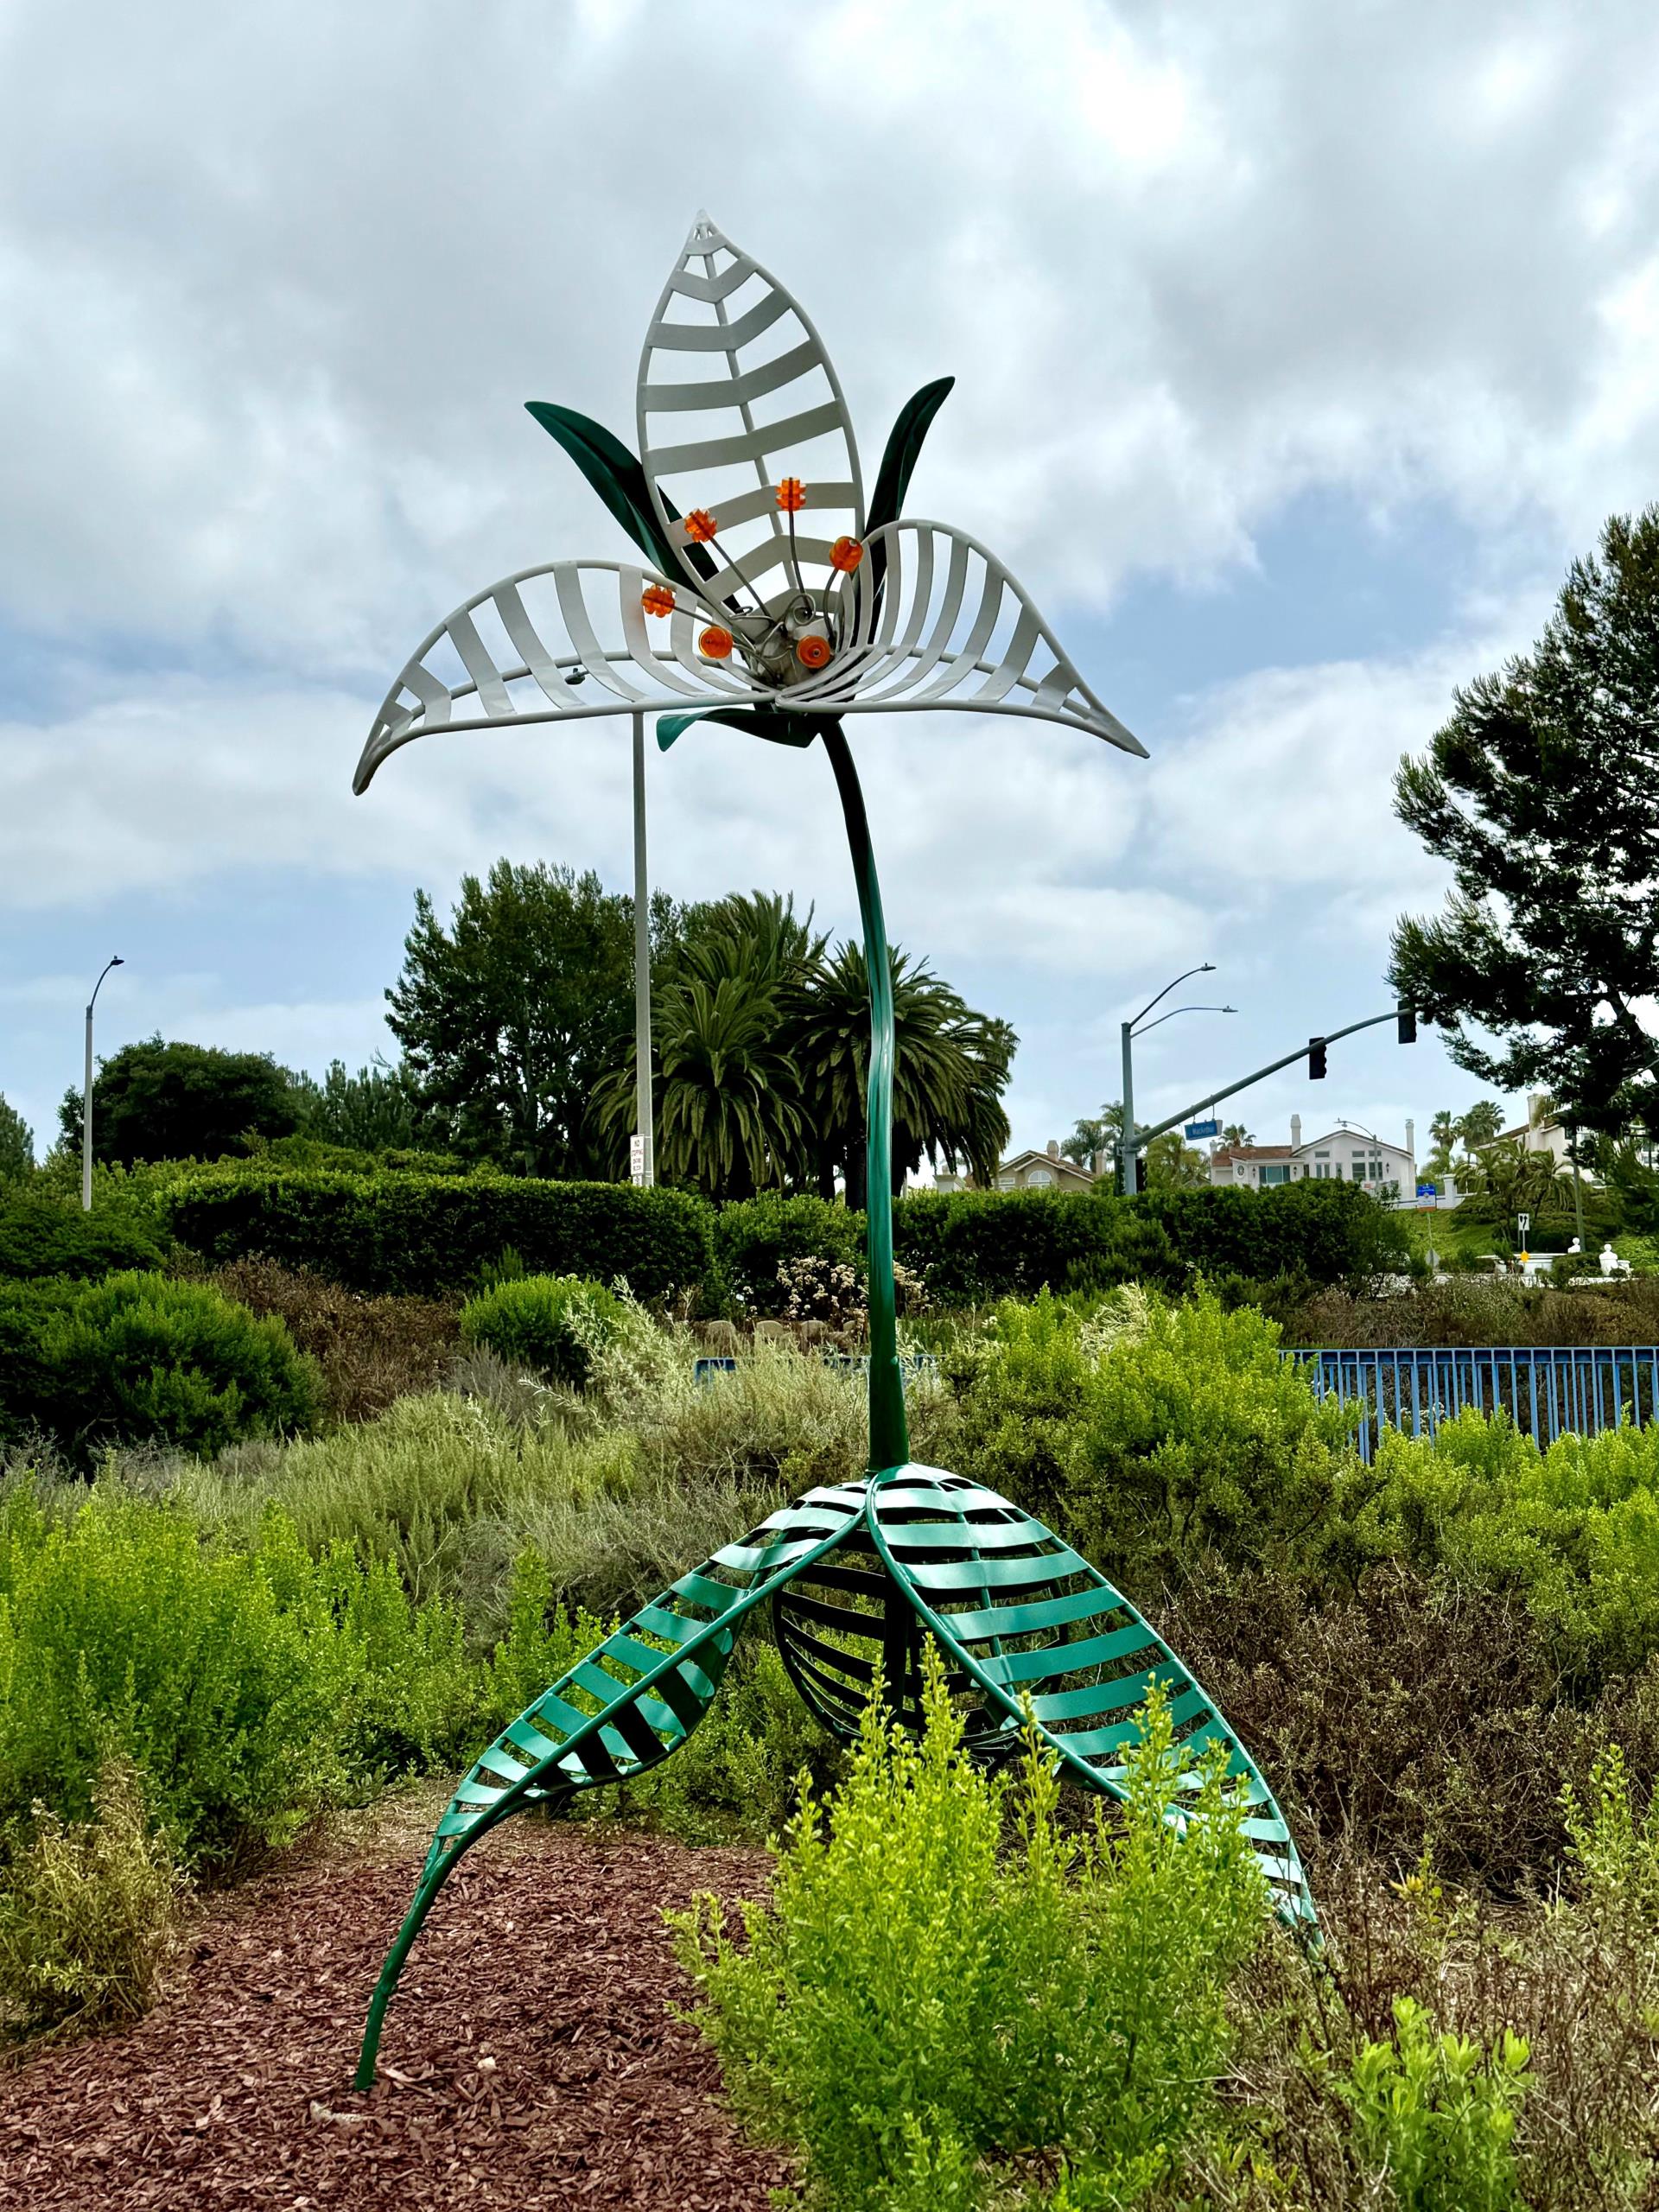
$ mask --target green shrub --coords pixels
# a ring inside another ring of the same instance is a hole
[[[1266,1891],[1217,1765],[1210,1767],[1199,1817],[1179,1840],[1167,1821],[1177,1770],[1166,1707],[1152,1702],[1144,1745],[1130,1758],[1124,1827],[1064,1834],[1055,1819],[1058,1784],[1034,1749],[1026,1765],[1014,1850],[999,1852],[1007,1783],[985,1777],[961,1755],[961,1731],[936,1653],[926,1669],[925,1741],[918,1746],[871,1702],[843,1784],[827,1807],[809,1794],[777,1866],[771,1909],[745,1909],[746,1944],[733,1942],[712,1899],[671,1920],[683,1962],[704,1993],[699,2023],[716,2050],[734,2107],[755,2132],[801,2147],[810,2202],[841,2212],[919,2212],[986,2204],[999,2163],[1020,2152],[1066,2167],[1074,2203],[1099,2205],[1171,2178],[1217,2121],[1215,2088],[1228,2051],[1227,1982],[1265,1932]]]
[[[89,2028],[136,2020],[153,2005],[176,1943],[184,1882],[164,1838],[149,1829],[141,1777],[130,1760],[107,1758],[92,1786],[91,1821],[67,1824],[45,1808],[35,1808],[33,1837],[16,1844],[0,1884],[0,2009],[13,2031],[27,2036],[65,2027]]]
[[[962,1471],[1013,1497],[1071,1538],[1103,1570],[1149,1596],[1209,1558],[1233,1565],[1290,1557],[1313,1562],[1352,1473],[1343,1447],[1346,1413],[1314,1394],[1304,1373],[1279,1357],[1276,1327],[1249,1306],[1230,1311],[1208,1290],[1178,1303],[1143,1300],[1132,1315],[1120,1305],[1090,1316],[1077,1306],[1039,1295],[1030,1306],[999,1306],[988,1339],[952,1365],[962,1388],[957,1442]]]
[[[591,1377],[595,1353],[613,1341],[627,1323],[625,1304],[601,1283],[570,1276],[531,1274],[501,1281],[463,1306],[460,1324],[463,1341],[485,1345],[501,1359],[527,1368],[573,1389],[584,1389]]]
[[[627,1281],[637,1299],[655,1300],[705,1288],[711,1268],[711,1211],[697,1198],[674,1190],[594,1183],[560,1183],[483,1173],[461,1177],[391,1172],[366,1175],[268,1167],[256,1163],[202,1171],[168,1186],[161,1202],[172,1236],[213,1264],[257,1253],[364,1292],[433,1294],[471,1287],[505,1247],[512,1247],[533,1271]]]
[[[1342,2093],[1353,2108],[1355,2155],[1367,2192],[1364,2201],[1409,2212],[1524,2212],[1513,2143],[1517,2110],[1525,2094],[1529,2053],[1526,2042],[1506,2031],[1489,2053],[1465,2036],[1437,2032],[1424,2008],[1408,1996],[1394,2005],[1395,2034],[1389,2041],[1369,2043],[1357,2055]]]
[[[862,1212],[814,1197],[768,1194],[722,1205],[714,1221],[714,1246],[717,1269],[725,1294],[741,1312],[773,1317],[784,1312],[788,1293],[779,1281],[779,1268],[801,1260],[819,1259],[847,1266],[861,1276],[865,1263],[866,1217]]]
[[[314,1560],[280,1515],[270,1515],[247,1550],[205,1544],[194,1522],[177,1508],[98,1489],[67,1520],[50,1520],[29,1487],[9,1492],[0,1522],[0,1819],[25,1812],[37,1798],[62,1818],[87,1818],[94,1777],[111,1751],[131,1759],[143,1776],[152,1812],[187,1861],[232,1859],[251,1846],[283,1843],[317,1812],[361,1796],[378,1777],[404,1765],[456,1758],[479,1736],[480,1683],[464,1659],[459,1618],[448,1606],[411,1607],[391,1566],[362,1567],[341,1548]]]
[[[155,1274],[124,1273],[88,1283],[0,1284],[0,1404],[13,1431],[40,1427],[83,1464],[108,1441],[153,1441],[209,1453],[246,1437],[302,1430],[315,1424],[321,1408],[321,1382],[314,1363],[298,1353],[281,1321],[258,1319],[205,1284],[173,1281]]]
[[[1185,1277],[1183,1258],[1159,1224],[1139,1217],[1119,1200],[1039,1191],[906,1195],[894,1207],[894,1246],[898,1262],[923,1278],[931,1301],[944,1306],[994,1303],[999,1299],[1031,1297],[1040,1290],[1105,1288],[1129,1280],[1174,1285]]]
[[[1262,1192],[1223,1188],[1147,1192],[1128,1202],[1144,1218],[1160,1224],[1185,1267],[1206,1275],[1236,1274],[1246,1278],[1302,1277],[1313,1285],[1368,1280],[1407,1269],[1411,1243],[1403,1217],[1353,1184],[1306,1179]]]
[[[158,1264],[162,1255],[156,1240],[130,1216],[103,1211],[86,1211],[44,1192],[22,1188],[0,1193],[0,1277],[29,1279],[60,1275],[95,1279],[118,1270],[150,1268]]]

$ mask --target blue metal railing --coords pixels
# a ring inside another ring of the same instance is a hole
[[[1363,1402],[1367,1410],[1357,1433],[1361,1456],[1370,1460],[1381,1424],[1417,1434],[1433,1435],[1440,1421],[1471,1407],[1486,1415],[1501,1409],[1543,1448],[1564,1433],[1588,1433],[1627,1421],[1642,1427],[1659,1418],[1659,1346],[1597,1346],[1576,1347],[1426,1347],[1346,1350],[1294,1348],[1287,1355],[1311,1370],[1314,1387],[1346,1402]]]

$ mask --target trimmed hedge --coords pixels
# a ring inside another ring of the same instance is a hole
[[[1130,1279],[1173,1287],[1184,1279],[1182,1259],[1160,1223],[1140,1217],[1115,1199],[1034,1190],[1002,1192],[918,1193],[903,1198],[895,1207],[895,1257],[904,1267],[921,1274],[934,1306],[988,1303],[1005,1297],[1030,1298],[1041,1289],[1104,1289]]]
[[[715,1209],[694,1195],[658,1187],[384,1171],[372,1174],[277,1167],[260,1161],[199,1170],[162,1191],[160,1217],[173,1236],[216,1265],[257,1254],[370,1294],[471,1290],[509,1249],[529,1273],[612,1281],[620,1275],[644,1301],[696,1290],[710,1307],[734,1302],[753,1313],[779,1311],[779,1263],[812,1255],[863,1267],[864,1215],[810,1196],[768,1195]],[[1217,1189],[1144,1194],[1133,1199],[1036,1191],[907,1195],[895,1207],[895,1257],[924,1278],[934,1306],[981,1304],[1052,1290],[1104,1289],[1129,1280],[1179,1288],[1194,1274],[1248,1282],[1286,1279],[1305,1288],[1368,1278],[1403,1266],[1406,1243],[1400,1218],[1350,1185],[1304,1182],[1262,1193]]]
[[[702,1200],[683,1192],[624,1185],[386,1172],[372,1175],[250,1166],[224,1168],[194,1176],[162,1193],[162,1216],[176,1240],[216,1264],[257,1253],[291,1267],[308,1267],[347,1287],[372,1294],[468,1289],[510,1248],[529,1272],[612,1281],[620,1274],[640,1300],[664,1298],[707,1282],[711,1272],[711,1211]]]
[[[0,1277],[28,1280],[60,1275],[94,1280],[114,1271],[157,1266],[162,1255],[154,1238],[130,1217],[99,1209],[88,1212],[54,1196],[31,1191],[11,1193],[0,1199]]]

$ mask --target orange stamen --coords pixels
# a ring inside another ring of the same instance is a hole
[[[808,634],[798,639],[795,648],[796,657],[806,669],[815,670],[823,667],[832,656],[828,639],[815,634]]]
[[[655,617],[664,617],[674,612],[676,602],[673,592],[662,584],[652,583],[642,593],[642,605],[647,614]]]
[[[831,551],[831,566],[842,574],[850,574],[859,566],[864,557],[865,547],[860,540],[844,535],[836,541]]]
[[[702,632],[698,639],[698,649],[702,655],[712,659],[723,659],[730,656],[734,647],[732,632],[721,626],[711,626]]]
[[[709,542],[715,537],[718,526],[716,518],[705,510],[693,510],[684,517],[684,526],[687,537],[694,542],[701,543]]]
[[[780,510],[791,513],[800,511],[804,505],[804,487],[800,479],[787,477],[779,484],[777,493],[777,505]]]

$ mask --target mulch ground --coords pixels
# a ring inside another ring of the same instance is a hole
[[[135,2028],[47,2051],[0,2082],[0,2206],[22,2212],[176,2212],[222,2206],[321,2212],[323,2208],[593,2208],[594,2212],[762,2212],[785,2165],[744,2141],[719,2105],[717,2069],[696,2034],[665,2009],[689,1995],[659,1915],[704,1889],[730,1899],[762,1893],[767,1861],[757,1853],[689,1849],[656,1838],[531,1826],[486,1841],[451,1879],[416,1947],[388,2016],[376,2089],[360,2096],[349,2087],[365,2010],[381,1959],[406,1908],[422,1847],[341,1858],[266,1876],[212,1903],[198,1922],[176,1993]]]

